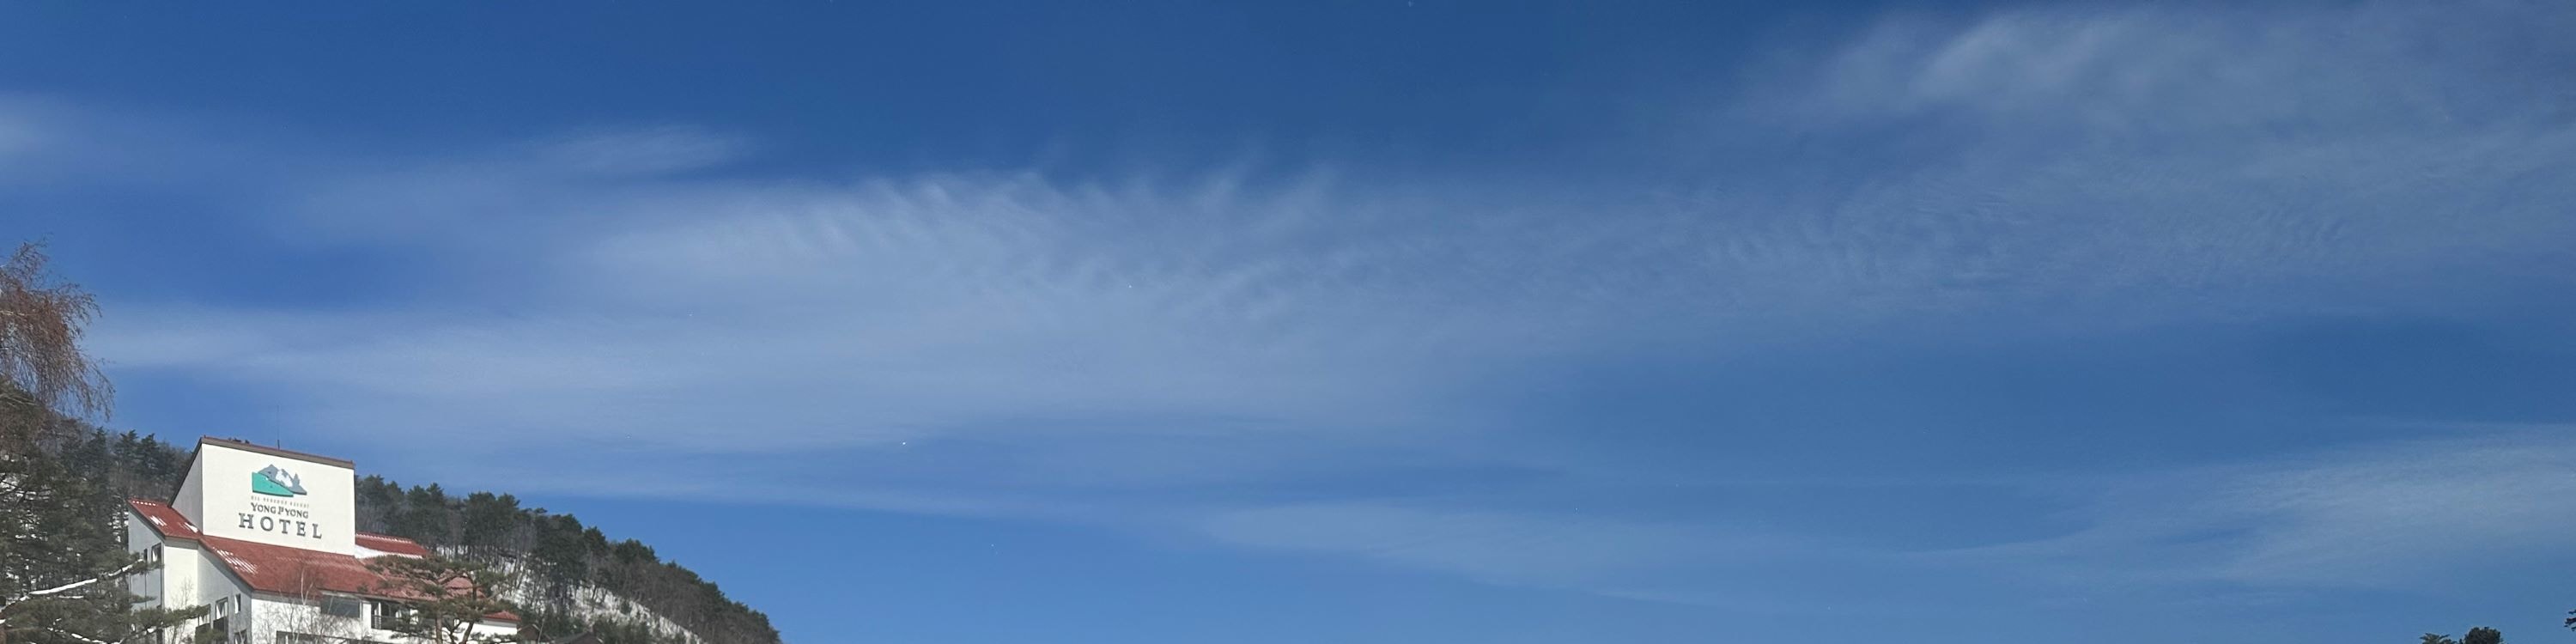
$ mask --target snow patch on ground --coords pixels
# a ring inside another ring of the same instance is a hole
[[[585,621],[600,618],[632,623],[642,623],[659,637],[679,639],[690,644],[704,644],[706,640],[677,623],[642,605],[594,585],[580,584],[570,590],[568,612]],[[495,567],[512,575],[518,581],[502,593],[504,598],[525,607],[542,607],[557,603],[544,596],[543,583],[524,573],[524,561],[514,556],[504,556]],[[440,547],[437,554],[448,557],[490,560],[489,556],[482,553],[469,553],[459,547]]]

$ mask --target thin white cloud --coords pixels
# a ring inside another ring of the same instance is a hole
[[[1261,507],[1216,513],[1203,519],[1199,527],[1208,536],[1238,545],[1359,557],[1404,567],[1461,575],[1492,583],[1618,593],[1673,592],[1642,588],[1724,568],[1739,568],[1823,555],[1829,550],[1815,541],[1744,530],[1682,524],[1662,524],[1597,517],[1463,509],[1390,502],[1339,502]],[[1716,594],[1712,584],[1699,583],[1688,589]],[[1728,585],[1753,581],[1739,577]]]
[[[1891,546],[1888,534],[1867,535],[1879,545],[1864,546],[1829,535],[1789,533],[1707,523],[1647,522],[1599,515],[1477,509],[1474,504],[1372,501],[1288,504],[1217,512],[1199,519],[1198,530],[1219,541],[1264,549],[1361,558],[1403,568],[1457,575],[1490,583],[1763,610],[1777,608],[1761,600],[1799,597],[1857,605],[1931,601],[1988,602],[2022,593],[2072,599],[2128,594],[2181,598],[2220,593],[2239,598],[2282,597],[2279,592],[2413,589],[2576,558],[2564,548],[2564,535],[2576,529],[2576,444],[2561,428],[2484,437],[2390,442],[2276,458],[2137,474],[2092,491],[2055,490],[2079,499],[2072,515],[2083,527],[2061,535],[1973,548],[1937,550]],[[1962,507],[1962,521],[1981,520],[1987,508]]]
[[[2565,273],[2576,129],[2511,100],[2520,88],[2475,46],[2453,56],[2400,56],[2463,18],[2422,21],[2398,4],[2231,13],[2221,20],[2168,10],[2027,9],[1959,21],[1903,19],[1811,55],[1813,77],[1770,81],[1725,113],[1735,128],[1787,125],[1873,146],[1870,165],[1766,169],[1696,181],[1626,185],[1468,185],[1217,173],[1172,183],[1008,172],[919,173],[835,181],[704,176],[758,151],[749,140],[682,127],[593,132],[484,149],[256,164],[309,170],[257,178],[269,198],[244,206],[291,245],[428,257],[411,297],[358,309],[118,303],[97,344],[124,369],[248,386],[291,432],[450,435],[450,446],[626,444],[618,462],[560,465],[601,477],[527,481],[588,492],[633,458],[728,458],[743,490],[831,490],[835,474],[875,485],[805,495],[814,503],[923,511],[1016,513],[1097,493],[1229,544],[1332,553],[1504,583],[1637,596],[1741,596],[1740,586],[1671,580],[1777,555],[1879,565],[1889,552],[1827,550],[1756,532],[1499,508],[1166,497],[1204,485],[1314,483],[1362,469],[1550,465],[1547,455],[1474,448],[1517,426],[1491,415],[1492,377],[1540,360],[1658,352],[1722,355],[1770,340],[1830,337],[1917,325],[2088,330],[2336,310],[2443,312],[2492,281]],[[2099,527],[2071,537],[1911,560],[1916,567],[1963,559],[2097,576],[2125,574],[2124,554],[2179,579],[2269,584],[2377,583],[2407,577],[2468,551],[2430,537],[2439,528],[2473,532],[2455,543],[2521,547],[2537,533],[2497,517],[2553,508],[2555,452],[2462,446],[2432,469],[2374,460],[2214,474],[2210,482],[2099,501]],[[2526,478],[2436,476],[2471,461],[2499,462]],[[634,481],[628,492],[694,497],[706,490]],[[2450,77],[2473,75],[2502,90],[2452,95]],[[2377,516],[2368,499],[2399,499],[2424,513]],[[839,457],[847,473],[796,467],[814,453]],[[1894,122],[1920,138],[1876,143]],[[2398,100],[2369,105],[2381,85]]]
[[[2412,2],[2369,2],[2332,6],[2301,4],[2090,6],[2028,7],[1983,14],[1966,20],[1927,14],[1891,15],[1829,53],[1764,70],[1776,90],[1744,103],[1748,114],[1800,122],[1965,117],[1975,126],[2072,136],[2139,135],[2221,141],[2240,130],[2293,138],[2310,133],[2334,134],[2355,127],[2449,127],[2501,118],[2546,117],[2551,112],[2539,103],[2554,93],[2548,69],[2517,63],[2571,53],[2561,34],[2576,21],[2576,13],[2556,3],[2503,1],[2430,5]]]
[[[1929,555],[1928,560],[1991,566],[2078,583],[2157,584],[2219,582],[2254,588],[2406,588],[2475,576],[2505,562],[2567,559],[2562,537],[2576,528],[2576,442],[2556,430],[2476,438],[2382,443],[2272,461],[2162,473],[2117,486],[2086,506],[2090,528],[2054,538]]]
[[[752,150],[750,142],[739,137],[725,136],[692,127],[667,125],[647,128],[606,130],[561,137],[540,143],[532,152],[540,167],[555,168],[596,176],[649,176],[711,168],[746,156]]]

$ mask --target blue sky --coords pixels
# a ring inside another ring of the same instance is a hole
[[[0,233],[49,240],[61,269],[99,293],[108,312],[90,338],[121,387],[117,424],[171,436],[234,435],[339,455],[398,480],[507,491],[650,543],[763,610],[796,642],[2392,641],[2486,624],[2542,642],[2576,601],[2576,275],[2575,12],[2550,3],[1848,4],[1791,9],[1711,4],[1393,2],[977,4],[900,8],[861,3],[220,6],[7,5],[0,15]]]

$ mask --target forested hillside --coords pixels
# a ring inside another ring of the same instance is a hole
[[[585,526],[572,515],[522,507],[512,495],[481,492],[452,497],[436,484],[407,488],[373,475],[356,482],[358,529],[410,538],[450,554],[504,565],[520,571],[536,598],[523,608],[529,625],[552,637],[595,630],[610,644],[680,644],[668,636],[655,636],[637,615],[580,615],[574,610],[576,593],[584,586],[605,590],[676,623],[711,644],[772,644],[780,639],[765,615],[727,597],[717,586],[678,564],[661,560],[649,546],[634,540],[613,541],[597,528]],[[100,498],[107,508],[127,496],[167,501],[175,491],[190,456],[181,447],[132,432],[113,435],[85,426],[57,450],[73,471],[103,473]]]

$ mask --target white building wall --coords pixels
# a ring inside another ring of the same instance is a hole
[[[227,629],[238,634],[254,627],[246,605],[251,591],[238,583],[219,559],[204,551],[200,545],[187,542],[164,543],[164,569],[174,573],[168,577],[166,598],[188,598],[185,603],[173,603],[174,606],[206,606],[210,609],[204,620],[231,617]]]
[[[240,599],[247,596],[249,591],[238,583],[219,559],[204,551],[200,545],[186,542],[165,543],[164,552],[165,570],[174,572],[167,578],[167,597],[185,597],[191,599],[182,606],[213,605],[226,598]]]
[[[202,476],[198,468],[204,465],[201,459],[191,461],[191,466],[178,491],[171,501],[171,506],[183,516],[202,525],[204,516],[200,480]]]
[[[227,631],[249,634],[248,641],[257,644],[282,643],[280,633],[296,633],[367,642],[406,642],[397,633],[370,628],[373,608],[363,597],[330,593],[359,603],[359,618],[335,617],[322,612],[322,600],[252,591],[240,586],[218,559],[193,542],[166,542],[148,529],[140,518],[128,512],[128,544],[131,551],[140,553],[160,546],[164,564],[155,571],[129,577],[130,590],[149,599],[140,606],[208,606],[210,613],[201,619],[173,629],[174,636],[186,636],[200,625],[228,615]],[[488,620],[475,628],[478,633],[498,636],[516,632],[516,624]],[[218,606],[230,606],[229,613],[218,613]]]
[[[400,641],[388,636],[379,636],[367,626],[366,614],[362,608],[358,617],[340,617],[324,614],[319,601],[265,593],[256,595],[252,644],[269,644],[283,641],[278,636],[282,633],[295,633],[341,639],[371,640],[387,642]]]
[[[228,615],[241,614],[226,626],[238,633],[253,617],[247,614],[250,609],[249,590],[238,583],[220,561],[204,552],[199,544],[188,541],[165,541],[137,514],[128,511],[126,528],[128,551],[140,555],[158,548],[161,564],[154,570],[127,577],[128,590],[144,598],[141,607],[163,606],[178,607],[209,606],[209,613],[198,621],[182,625],[175,630],[183,636],[200,624]]]
[[[251,643],[256,644],[291,644],[290,634],[318,636],[328,641],[395,642],[411,641],[399,633],[373,628],[375,607],[371,603],[355,596],[333,593],[311,598],[261,593],[255,597],[255,618]],[[324,612],[323,605],[335,598],[358,602],[359,612],[357,617],[334,616]],[[516,624],[488,620],[474,626],[475,633],[483,635],[504,636],[516,633]]]
[[[168,574],[165,562],[162,567],[138,574],[130,575],[126,578],[129,592],[147,600],[137,606],[145,609],[162,605],[160,599],[166,595]],[[130,511],[126,513],[125,535],[127,552],[142,556],[161,546],[162,540],[140,515]]]

